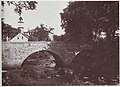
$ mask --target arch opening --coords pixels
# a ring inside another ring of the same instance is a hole
[[[50,51],[44,50],[42,51],[38,51],[33,53],[26,58],[21,65],[22,67],[28,65],[26,66],[31,65],[37,65],[39,62],[39,65],[42,61],[40,63],[40,60],[43,60],[45,62],[44,60],[46,60],[46,62],[51,62],[51,61],[55,63],[56,63],[55,66],[56,67],[64,67],[65,65],[62,59],[56,54]],[[49,64],[47,63],[46,63],[47,65]]]
[[[39,77],[43,78],[42,77],[46,78],[50,78],[55,77],[58,75],[58,71],[62,71],[63,73],[63,67],[64,69],[65,65],[62,59],[56,54],[52,52],[47,50],[42,50],[44,51],[38,51],[28,56],[23,62],[21,66],[21,67],[23,70],[23,75],[28,75],[34,78],[41,78]]]

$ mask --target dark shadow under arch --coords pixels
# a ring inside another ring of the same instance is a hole
[[[56,67],[57,68],[61,68],[65,67],[65,65],[62,59],[56,54],[50,51],[46,50],[41,50],[43,51],[38,51],[31,54],[25,59],[21,65],[21,67],[29,65],[36,65],[36,63],[32,61],[40,59],[42,59],[48,56],[46,55],[49,54],[47,55],[52,55],[55,60],[54,61],[56,64],[55,68]],[[48,54],[46,54],[46,53],[47,53]]]

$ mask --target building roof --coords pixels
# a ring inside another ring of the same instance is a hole
[[[21,34],[27,38],[29,38],[29,36],[23,33],[18,33],[17,35],[10,39],[11,40],[19,34]]]
[[[23,35],[27,38],[28,38],[30,37],[26,34],[24,33],[20,33]]]

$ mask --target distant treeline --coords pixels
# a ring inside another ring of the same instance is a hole
[[[38,26],[34,29],[26,31],[28,32],[23,32],[25,33],[23,34],[28,36],[28,41],[49,41],[50,40],[49,35],[50,32],[51,34],[51,30],[54,28],[47,29],[49,28],[44,27],[43,23],[42,25],[41,23],[40,27]],[[14,28],[10,25],[5,23],[2,21],[2,41],[6,41],[7,36],[9,39],[10,40],[14,37],[19,33],[21,32],[21,30],[16,28]]]

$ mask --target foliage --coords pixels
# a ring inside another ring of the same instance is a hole
[[[55,41],[65,41],[65,37],[64,39],[65,35],[61,35],[61,36],[54,35],[53,37]]]
[[[31,30],[28,31],[30,35],[29,40],[30,41],[37,41],[46,40],[44,41],[50,40],[49,37],[49,33],[52,33],[50,32],[54,29],[53,28],[49,28],[49,29],[45,27],[44,28],[44,24],[41,24],[39,28],[38,25],[35,29]]]
[[[37,2],[35,1],[6,1],[9,6],[12,5],[16,6],[15,7],[14,9],[15,13],[19,13],[17,14],[21,15],[23,9],[28,10],[35,10],[36,8],[36,6]],[[5,1],[2,1],[1,4],[3,7],[5,3]]]
[[[5,41],[6,41],[7,36],[9,39],[10,39],[17,35],[19,32],[20,34],[20,30],[12,27],[12,26],[3,22],[2,23],[2,40]]]
[[[67,37],[65,38],[69,41],[75,41],[77,42],[82,40],[88,40],[97,39],[97,37],[102,31],[107,33],[107,39],[112,39],[112,41],[115,37],[115,31],[118,30],[118,25],[119,17],[118,12],[119,14],[118,8],[119,3],[117,2],[112,2],[108,1],[104,2],[105,1],[95,2],[96,1],[91,2],[81,1],[83,2],[77,1],[73,2],[69,2],[69,5],[62,11],[64,12],[59,14],[61,15],[62,28],[65,29],[66,35]]]
[[[83,79],[84,76],[86,76],[90,78],[91,78],[91,82],[93,79],[94,83],[99,84],[104,84],[104,83],[102,83],[97,79],[102,77],[104,78],[103,80],[105,81],[105,84],[113,84],[114,83],[113,79],[116,79],[116,82],[120,81],[118,80],[119,72],[119,50],[115,48],[111,47],[113,48],[109,47],[107,49],[107,45],[106,47],[100,49],[100,48],[96,50],[84,50],[82,51],[76,56],[75,57],[71,63],[72,66],[74,70],[74,74],[80,77],[79,79],[81,79],[79,80]]]

